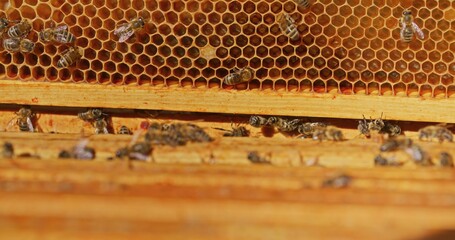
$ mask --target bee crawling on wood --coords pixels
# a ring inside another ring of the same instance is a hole
[[[117,29],[114,30],[114,34],[118,36],[119,38],[119,42],[124,42],[130,38],[135,32],[141,29],[145,26],[145,21],[142,17],[138,17],[131,20],[130,22],[119,25]]]
[[[16,113],[16,117],[13,118],[8,125],[7,129],[11,128],[14,123],[18,126],[20,131],[27,132],[34,132],[35,130],[33,123],[34,119],[36,116],[29,107],[23,107],[17,112]]]
[[[3,40],[3,46],[7,51],[12,53],[17,52],[28,53],[33,51],[34,50],[35,42],[34,44],[31,40],[23,38],[11,38]]]
[[[10,38],[22,38],[28,35],[30,32],[32,28],[31,24],[25,19],[22,20],[22,21],[14,25],[8,29],[7,34]]]
[[[322,186],[322,187],[331,188],[344,188],[349,186],[353,178],[348,175],[344,174],[341,174],[334,177],[328,178],[323,181]]]
[[[343,139],[343,135],[340,129],[339,129],[334,126],[329,125],[329,126],[315,128],[315,130],[313,134],[313,139],[316,140],[323,141],[323,140],[342,141]]]
[[[2,146],[1,153],[1,157],[4,158],[12,158],[14,155],[14,148],[12,143],[8,142],[4,142],[4,144]]]
[[[146,142],[138,142],[129,147],[124,147],[119,149],[116,153],[116,157],[121,159],[127,157],[131,160],[149,161],[152,150],[151,144],[150,144]]]
[[[184,125],[180,125],[180,132],[190,140],[188,141],[195,142],[209,142],[213,141],[213,138],[206,133],[202,128],[196,125],[192,124],[182,124]]]
[[[382,119],[382,113],[380,118],[374,119],[366,120],[364,115],[362,120],[359,120],[358,129],[360,133],[360,134],[364,135],[369,138],[370,137],[372,132],[375,132],[381,134],[386,134],[391,137],[401,134],[401,129],[398,125],[390,123],[389,121],[386,121]]]
[[[117,133],[119,134],[126,135],[130,135],[132,134],[131,130],[127,127],[128,126],[122,125],[119,129]]]
[[[414,162],[415,164],[423,166],[429,166],[433,165],[433,164],[430,157],[427,152],[426,152],[419,146],[415,144],[414,144],[409,147],[405,149],[405,152],[409,154]]]
[[[269,117],[267,121],[267,124],[275,127],[280,131],[285,132],[291,132],[298,128],[300,121],[300,119],[288,120],[278,117]]]
[[[153,150],[152,146],[149,141],[137,142],[138,139],[142,131],[137,131],[133,136],[129,146],[121,148],[120,149],[116,151],[116,157],[122,159],[127,157],[128,159],[133,160],[147,161],[152,160],[150,156]]]
[[[454,167],[453,158],[450,153],[445,152],[441,152],[439,155],[439,162],[441,167],[448,167],[452,168]]]
[[[246,82],[248,82],[253,79],[254,75],[254,71],[253,69],[249,67],[244,67],[246,68],[238,69],[234,69],[234,72],[227,75],[224,79],[223,83],[227,85],[234,85]]]
[[[400,166],[403,164],[398,162],[397,162],[393,159],[388,158],[384,157],[380,154],[374,158],[374,164],[377,166]]]
[[[385,143],[380,146],[380,151],[383,152],[394,151],[400,149],[405,149],[411,147],[413,143],[412,139],[404,137],[396,137],[394,138],[389,138]]]
[[[445,124],[437,124],[439,125],[429,126],[422,128],[418,131],[419,135],[419,140],[420,140],[424,139],[431,140],[435,138],[439,140],[439,142],[447,141],[452,142],[453,140],[453,135],[451,131],[449,130]]]
[[[57,64],[57,68],[64,68],[69,67],[74,64],[80,60],[83,54],[82,50],[76,46],[67,49],[61,53],[61,57],[58,61]]]
[[[234,126],[232,122],[231,125],[232,130],[229,130],[221,128],[215,128],[213,129],[219,130],[227,132],[223,134],[223,136],[228,137],[247,137],[250,135],[250,131],[248,130],[243,126]]]
[[[70,158],[84,160],[91,160],[95,158],[95,151],[93,148],[87,147],[89,140],[87,139],[81,139],[72,149],[71,151],[66,150],[62,150],[59,154],[59,158]]]
[[[78,113],[77,117],[84,121],[93,121],[100,118],[104,117],[106,114],[100,109],[90,109],[85,112],[79,113]]]
[[[320,122],[309,122],[301,124],[300,124],[297,129],[300,134],[302,134],[302,137],[305,138],[312,137],[315,130],[319,128],[323,128],[327,126],[327,124]]]
[[[283,34],[287,36],[292,40],[294,41],[299,39],[299,33],[295,24],[295,20],[287,13],[281,13],[277,18],[278,25]]]
[[[96,119],[93,124],[93,125],[95,129],[95,134],[109,134],[108,128],[108,124],[106,120],[105,119],[101,117],[101,118]]]
[[[74,43],[76,39],[74,35],[68,30],[68,26],[67,25],[63,25],[55,27],[53,22],[50,28],[47,28],[40,31],[39,35],[39,39],[45,43],[54,42],[62,43],[65,44],[70,43]]]
[[[249,124],[254,127],[259,128],[264,126],[268,124],[268,119],[264,117],[255,115],[253,116],[251,116],[249,120]]]
[[[399,20],[400,32],[400,37],[403,42],[407,43],[411,41],[414,35],[415,32],[420,39],[424,39],[424,34],[422,31],[414,21],[414,19],[412,15],[412,11],[409,9],[405,9],[402,14],[402,16]]]
[[[261,156],[260,155],[257,151],[253,151],[248,153],[247,158],[251,163],[256,164],[271,164],[271,162],[268,158]]]

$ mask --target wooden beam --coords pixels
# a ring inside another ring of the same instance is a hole
[[[120,108],[127,109],[150,109],[180,111],[230,113],[235,114],[253,114],[343,118],[357,119],[363,115],[377,117],[383,113],[387,119],[436,122],[455,122],[455,111],[451,107],[455,102],[452,98],[441,99],[422,97],[381,96],[367,95],[348,95],[325,93],[278,92],[269,90],[259,91],[247,91],[218,89],[167,87],[98,85],[92,84],[55,83],[43,82],[26,82],[3,80],[0,83],[0,103],[9,104],[21,104],[51,106]]]

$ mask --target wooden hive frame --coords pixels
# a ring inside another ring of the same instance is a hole
[[[238,239],[246,236],[250,239],[305,237],[312,239],[412,239],[430,237],[452,238],[454,208],[453,169],[415,166],[407,157],[401,168],[375,168],[373,160],[378,153],[380,142],[359,137],[355,120],[363,115],[399,121],[407,136],[417,141],[416,131],[430,122],[454,123],[455,116],[450,107],[454,102],[455,48],[455,2],[448,0],[328,0],[312,1],[309,9],[297,7],[294,1],[263,0],[221,1],[203,0],[92,0],[2,0],[7,18],[12,20],[29,19],[34,29],[27,38],[37,42],[34,52],[28,54],[0,52],[0,139],[10,141],[22,157],[0,161],[0,238],[93,239],[123,239],[127,236],[136,239]],[[115,135],[91,135],[92,126],[76,118],[77,113],[92,107],[102,108],[110,115],[115,133],[122,124],[136,130],[144,121],[173,122],[195,122],[216,139],[213,143],[193,144],[177,148],[156,146],[153,152],[154,163],[110,161],[117,149],[128,145],[132,137]],[[245,123],[251,114],[293,116],[326,121],[340,127],[348,141],[319,143],[310,139],[294,139],[278,132],[265,136],[261,129],[250,128],[253,137],[243,139],[225,138],[214,127],[230,128],[231,122]],[[37,33],[52,23],[68,25],[84,55],[80,62],[70,68],[56,69],[56,63],[67,45],[39,43]],[[7,127],[20,105],[30,105],[39,116],[40,133],[21,133]],[[426,37],[425,41],[414,40],[407,44],[400,42],[397,22],[404,8],[410,8]],[[96,150],[95,161],[57,160],[58,153],[79,142],[81,129]],[[126,43],[116,43],[115,26],[139,15],[150,21]],[[288,12],[297,21],[300,40],[294,43],[281,33],[274,20],[282,12]],[[236,67],[241,68],[249,65],[256,71],[253,81],[233,87],[222,85],[222,79]],[[435,161],[442,150],[454,154],[453,143],[418,142]],[[346,189],[322,188],[324,180],[342,173],[353,178]],[[246,157],[252,150],[267,156],[272,166],[253,165]],[[398,153],[391,156],[401,160],[408,155]]]

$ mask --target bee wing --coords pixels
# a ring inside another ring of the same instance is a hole
[[[58,31],[65,31],[69,28],[68,27],[67,25],[62,25],[57,27],[53,30],[57,32]]]
[[[34,128],[32,122],[30,118],[27,118],[27,125],[29,129],[30,132],[34,132]]]
[[[134,33],[134,31],[129,31],[125,33],[120,35],[119,40],[119,42],[124,42],[130,38]]]
[[[6,131],[7,131],[12,128],[15,123],[14,119],[15,121],[17,118],[17,116],[16,116],[14,117],[9,121],[5,130]]]
[[[120,25],[119,25],[117,29],[114,30],[114,34],[117,35],[118,35],[122,32],[125,31],[126,27],[127,29],[127,25],[126,24],[122,24]]]
[[[412,27],[414,31],[420,39],[424,39],[424,33],[422,31],[415,22],[412,22]]]

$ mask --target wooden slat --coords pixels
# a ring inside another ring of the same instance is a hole
[[[181,111],[229,113],[238,114],[254,114],[304,116],[356,119],[363,115],[380,116],[381,112],[389,119],[416,121],[445,122],[455,122],[455,112],[449,107],[454,104],[455,99],[436,99],[429,97],[399,97],[395,96],[351,95],[306,93],[263,91],[243,91],[218,89],[136,86],[124,86],[83,84],[32,82],[25,82],[6,80],[1,80],[0,88],[1,103],[56,106],[118,108],[139,109],[155,109]]]
[[[248,152],[256,151],[270,160],[274,166],[304,166],[308,163],[316,161],[322,166],[331,167],[370,168],[374,166],[374,158],[379,152],[380,143],[369,139],[356,138],[340,142],[333,142],[329,141],[319,142],[311,139],[254,137],[248,138],[227,138],[218,133],[215,137],[215,141],[210,143],[190,143],[185,146],[178,147],[160,146],[154,146],[153,158],[156,163],[193,163],[198,164],[202,163],[221,164],[247,165],[251,164],[247,159]],[[39,155],[43,159],[49,159],[56,158],[61,150],[70,149],[80,140],[80,134],[64,134],[0,132],[0,138],[6,141],[10,141],[15,147],[17,155],[26,152]],[[117,135],[91,135],[89,145],[96,150],[96,161],[104,161],[113,156],[118,149],[128,145],[131,140],[131,136]],[[454,143],[443,143],[422,141],[415,140],[433,159],[436,164],[440,151],[446,151],[455,156]],[[398,152],[388,156],[395,157],[396,161],[405,163],[404,168],[417,168],[410,157],[403,152]]]
[[[454,228],[453,215],[455,211],[455,189],[451,188],[455,175],[452,170],[359,169],[287,168],[268,166],[227,166],[136,164],[133,169],[114,167],[113,163],[101,162],[16,160],[18,162],[1,161],[0,169],[0,237],[7,239],[17,238],[74,239],[82,238],[99,239],[111,238],[116,239],[127,236],[132,239],[146,239],[151,237],[162,239],[201,239],[243,239],[246,235],[250,239],[288,239],[293,236],[315,239],[415,239],[440,231]],[[323,189],[318,185],[310,186],[304,183],[318,183],[338,172],[343,172],[353,177],[352,184],[344,189]]]

